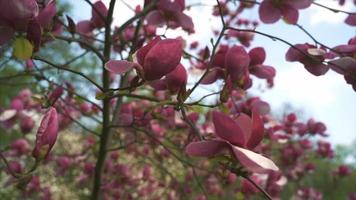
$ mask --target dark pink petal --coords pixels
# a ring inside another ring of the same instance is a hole
[[[306,8],[310,6],[312,2],[312,0],[288,0],[287,3],[289,5],[297,9],[302,9]]]
[[[251,49],[248,54],[249,54],[250,60],[250,64],[251,66],[259,64],[261,64],[265,61],[266,55],[265,51],[263,47],[257,47],[252,49]]]
[[[94,5],[92,11],[92,16],[91,21],[92,21],[96,28],[100,28],[105,26],[105,20],[103,19],[106,19],[108,12],[108,11],[105,5],[102,1],[97,1]]]
[[[286,60],[289,61],[293,62],[294,61],[299,61],[303,59],[306,55],[301,52],[306,52],[309,47],[305,44],[297,44],[293,46],[295,47],[290,47],[287,52],[286,55]],[[300,51],[297,50],[299,49]]]
[[[138,63],[142,66],[144,65],[144,62],[146,55],[152,47],[156,45],[160,40],[161,42],[161,38],[160,37],[156,37],[156,38],[152,40],[144,46],[139,49],[138,50],[136,53],[136,59]]]
[[[176,12],[174,15],[174,16],[176,19],[178,23],[182,28],[184,30],[188,32],[189,33],[194,33],[194,25],[191,17],[185,14],[180,12]]]
[[[133,62],[131,62],[124,60],[109,60],[105,65],[105,69],[106,69],[111,72],[115,74],[120,74],[120,75],[125,73],[129,71],[134,68],[137,64]]]
[[[182,55],[182,41],[178,39],[166,39],[160,41],[149,50],[145,57],[143,68],[144,70],[144,75],[146,80],[155,80],[159,79],[170,72],[174,70],[180,62]]]
[[[299,15],[298,10],[294,8],[289,6],[285,6],[282,10],[282,14],[285,21],[290,24],[296,24],[298,20]]]
[[[37,18],[38,21],[41,26],[41,27],[45,27],[49,25],[50,25],[51,22],[53,18],[56,14],[56,2],[53,0],[45,7],[45,8],[41,10]]]
[[[152,11],[146,16],[147,24],[150,25],[160,26],[162,25],[166,22],[164,17],[162,13],[160,11],[156,10]]]
[[[244,135],[245,141],[245,145],[244,143],[243,147],[246,147],[246,143],[248,142],[248,137],[249,139],[251,134],[252,128],[252,122],[251,118],[247,115],[243,113],[240,113],[235,120],[235,121],[239,126],[242,130]]]
[[[265,65],[257,65],[250,69],[250,73],[254,75],[259,78],[264,79],[269,79],[273,78],[276,74],[276,70],[273,67]]]
[[[39,50],[39,47],[41,42],[41,38],[42,32],[41,27],[37,20],[35,19],[32,20],[31,19],[28,25],[27,35],[27,39],[32,42],[34,46],[34,50],[37,51]]]
[[[173,93],[174,93],[178,92],[181,88],[185,88],[185,87],[187,83],[187,73],[185,67],[181,64],[179,64],[173,71],[168,74],[167,75],[165,79],[166,82],[169,90]]]
[[[186,149],[185,147],[185,151],[188,155],[192,156],[196,156],[209,157],[213,156],[221,152],[225,149],[229,148],[229,144],[224,141],[216,140],[213,140],[209,141],[205,141],[193,142],[187,145]]]
[[[321,63],[309,63],[304,65],[305,69],[311,73],[316,76],[320,76],[325,74],[329,69],[329,67],[328,66]]]
[[[54,107],[50,107],[42,119],[41,123],[36,135],[36,144],[32,154],[36,159],[40,159],[40,160],[46,157],[52,148],[56,141],[58,132],[58,118],[56,109]]]
[[[167,85],[165,80],[161,79],[162,80],[155,80],[150,82],[149,85],[153,88],[158,91],[163,90],[167,90]]]
[[[205,76],[201,82],[201,84],[211,84],[215,82],[221,75],[222,73],[221,68],[217,67],[215,67],[211,69],[209,73]]]
[[[0,26],[0,46],[6,43],[13,38],[15,33],[14,29],[10,28],[11,27]]]
[[[247,143],[247,148],[252,149],[256,147],[262,140],[264,136],[264,124],[262,119],[257,111],[257,110],[252,109],[252,129],[251,134]]]
[[[27,22],[38,15],[39,8],[37,3],[36,0],[10,0],[12,1],[1,0],[0,3],[1,12],[0,13],[0,18],[4,20],[6,22],[13,28],[19,31],[26,31],[27,29]]]
[[[349,15],[345,20],[345,23],[351,26],[356,26],[356,15],[354,14],[353,15]]]
[[[333,49],[338,52],[345,53],[356,53],[356,45],[339,45],[333,48]]]
[[[269,113],[271,109],[270,108],[269,104],[267,102],[261,101],[256,101],[251,104],[252,110],[254,110],[260,114],[261,115],[265,115]]]
[[[60,98],[64,91],[64,88],[61,86],[59,86],[55,88],[48,96],[48,100],[50,105],[52,105]]]
[[[228,116],[223,113],[217,111],[213,111],[212,116],[213,123],[215,128],[215,134],[219,137],[230,142],[231,143],[235,145],[242,146],[244,146],[246,140],[244,131],[242,129],[235,121]]]
[[[278,8],[273,5],[273,1],[271,0],[264,0],[261,4],[259,8],[259,12],[260,20],[263,22],[268,24],[277,22],[281,17],[281,12]]]
[[[249,150],[235,146],[231,145],[232,150],[235,156],[240,163],[249,171],[256,173],[268,173],[272,171],[277,171],[279,170],[277,166],[275,165],[273,161],[261,155]]]
[[[164,11],[167,12],[178,12],[182,10],[182,4],[181,4],[182,2],[177,1],[163,0],[159,0],[158,7],[159,9]]]
[[[227,51],[225,61],[225,66],[227,70],[227,71],[234,81],[235,80],[236,80],[243,75],[249,65],[250,61],[250,57],[242,46],[236,46],[236,45],[232,47]]]
[[[329,65],[334,71],[341,74],[352,73],[352,72],[356,73],[356,59],[355,59],[351,57],[344,57],[334,60],[328,62],[330,63]]]

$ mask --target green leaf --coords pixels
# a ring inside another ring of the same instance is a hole
[[[32,55],[33,50],[33,46],[30,41],[25,38],[21,37],[18,37],[13,44],[13,56],[18,59],[25,60],[30,59]]]

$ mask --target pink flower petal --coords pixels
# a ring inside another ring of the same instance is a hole
[[[185,67],[181,64],[179,64],[175,69],[166,76],[165,81],[167,84],[169,90],[173,93],[174,93],[178,92],[181,88],[185,88],[185,87],[187,83],[187,73]]]
[[[188,155],[192,156],[196,156],[209,157],[213,156],[221,152],[225,149],[229,148],[229,144],[224,141],[216,140],[213,140],[209,141],[205,141],[193,142],[187,145],[186,149],[185,147],[185,151]]]
[[[133,62],[131,62],[124,60],[109,60],[105,65],[105,69],[106,69],[111,72],[116,74],[120,74],[120,75],[125,73],[129,71],[134,68],[137,64]]]
[[[262,140],[264,136],[264,124],[262,119],[259,115],[257,111],[258,110],[253,109],[252,112],[252,129],[251,134],[247,143],[247,147],[250,149],[252,149],[256,147]]]
[[[351,74],[354,70],[356,73],[356,59],[355,59],[351,57],[344,57],[334,60],[328,62],[332,64],[329,64],[329,65],[334,71],[338,73],[343,74],[350,72]]]
[[[299,15],[298,10],[294,8],[289,6],[285,6],[282,10],[282,14],[285,21],[290,24],[296,24],[298,20]]]
[[[286,55],[286,60],[289,61],[293,62],[294,61],[298,61],[302,60],[305,56],[302,52],[306,52],[309,47],[305,44],[297,44],[293,46],[295,47],[290,47],[287,52]],[[299,49],[300,51],[296,50]]]
[[[90,36],[92,32],[94,29],[94,25],[91,21],[87,20],[83,20],[85,21],[81,21],[77,23],[76,27],[76,31],[80,34],[84,36]]]
[[[236,80],[241,77],[249,65],[250,61],[250,57],[242,46],[239,46],[235,45],[228,50],[226,54],[225,63],[226,68],[229,74],[232,78],[232,79]]]
[[[257,47],[252,49],[251,49],[248,54],[249,54],[250,60],[250,64],[251,66],[259,64],[261,64],[265,61],[266,55],[265,51],[263,47]]]
[[[217,67],[215,67],[211,69],[208,73],[203,79],[201,83],[202,84],[211,84],[215,82],[221,75],[222,73],[221,68]]]
[[[222,113],[217,111],[213,111],[212,116],[213,123],[215,128],[215,134],[219,137],[230,142],[231,143],[235,145],[244,146],[246,140],[245,135],[246,135],[240,126],[232,119],[228,116]]]
[[[249,137],[250,139],[252,128],[252,121],[250,117],[244,113],[240,113],[236,119],[235,118],[235,122],[239,125],[243,132],[244,133],[245,143],[243,146],[245,147],[248,140]]]
[[[58,118],[56,109],[54,107],[50,107],[42,119],[40,126],[38,129],[36,136],[36,144],[34,149],[32,153],[35,158],[38,159],[42,159],[46,157],[52,148],[56,141],[58,133]]]
[[[269,104],[267,102],[261,101],[256,101],[251,104],[252,110],[256,110],[256,112],[257,112],[261,115],[265,115],[269,113],[271,109],[270,108]]]
[[[297,9],[302,9],[306,8],[310,6],[312,2],[311,0],[288,0],[287,4]]]
[[[54,0],[49,3],[48,3],[44,9],[42,9],[37,17],[37,19],[42,28],[49,25],[53,18],[56,14],[56,2]]]
[[[311,73],[312,74],[316,76],[320,76],[325,74],[329,69],[329,66],[325,65],[321,63],[317,63],[311,62],[313,63],[308,63],[304,65],[305,69]]]
[[[172,71],[177,67],[180,62],[182,55],[182,51],[183,45],[181,40],[177,39],[166,39],[160,41],[149,50],[145,57],[143,66],[145,79],[148,80],[155,80],[159,79]]]
[[[194,33],[194,25],[191,17],[181,12],[176,12],[174,15],[178,23],[182,28],[184,30],[188,32],[189,33]]]
[[[6,43],[11,40],[14,36],[15,32],[12,28],[3,26],[4,27],[0,26],[0,45],[2,45]]]
[[[105,25],[105,21],[102,17],[104,17],[105,18],[107,17],[108,11],[105,5],[102,1],[96,1],[98,2],[94,3],[94,6],[92,10],[92,16],[91,20],[96,27],[99,28],[104,27]],[[101,17],[99,14],[99,13],[103,16]]]
[[[276,70],[273,67],[265,65],[257,65],[250,69],[250,73],[254,75],[259,78],[264,79],[269,79],[273,78],[276,74]]]
[[[160,26],[164,24],[165,22],[165,21],[164,17],[160,11],[156,10],[152,11],[146,16],[147,24],[150,25]]]
[[[345,19],[345,23],[351,26],[356,26],[356,15],[354,14],[355,15],[350,15]]]
[[[256,173],[268,173],[272,171],[277,171],[279,170],[277,166],[275,165],[273,161],[261,155],[249,150],[235,146],[231,145],[232,150],[234,155],[245,168],[250,171]]]
[[[273,4],[272,0],[264,0],[261,4],[259,8],[259,15],[262,22],[269,24],[277,22],[281,17],[281,11],[273,5]]]
[[[156,45],[160,40],[161,42],[161,38],[160,37],[156,37],[156,38],[147,43],[147,44],[139,49],[136,53],[136,59],[138,63],[142,66],[144,65],[144,60],[146,56],[146,55],[152,47]]]

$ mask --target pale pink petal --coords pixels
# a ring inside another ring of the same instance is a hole
[[[231,145],[232,150],[235,156],[240,163],[248,170],[255,173],[268,173],[272,171],[277,171],[279,170],[277,166],[275,165],[273,161],[261,155],[249,150],[235,146]]]
[[[117,74],[123,74],[129,71],[134,68],[137,64],[135,63],[124,60],[109,60],[105,65],[105,69],[106,69],[111,72]]]
[[[16,117],[17,111],[18,110],[13,109],[9,109],[4,111],[0,114],[0,122],[6,121],[14,117],[15,115]]]

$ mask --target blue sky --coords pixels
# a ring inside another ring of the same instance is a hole
[[[301,64],[286,62],[284,58],[285,53],[289,47],[284,44],[262,36],[256,35],[251,47],[260,46],[265,48],[268,53],[265,63],[275,67],[277,71],[274,88],[261,93],[257,88],[259,88],[258,84],[251,92],[260,95],[271,104],[273,110],[281,111],[287,103],[292,105],[292,107],[301,112],[304,119],[312,117],[327,124],[328,129],[327,131],[330,135],[329,141],[335,144],[349,144],[356,139],[356,94],[349,85],[346,84],[342,76],[330,71],[324,76],[316,77],[307,72]],[[328,10],[313,5],[311,8],[300,11],[300,18],[298,22],[321,42],[332,47],[341,44],[346,44],[349,39],[356,35],[356,29],[344,24],[343,21],[347,16],[342,13],[336,14]],[[219,19],[208,17],[211,12],[211,7],[207,6],[201,6],[190,10],[187,13],[192,16],[197,34],[190,37],[190,41],[197,40],[208,45],[211,35],[211,27],[218,27],[220,23]],[[278,23],[270,25],[260,25],[257,30],[285,39],[293,44],[297,43],[312,42],[310,38],[295,26],[287,25],[281,19]],[[69,1],[74,4],[73,17],[76,21],[90,18],[90,7],[83,1]],[[119,0],[118,1],[114,17],[114,23],[117,25],[121,24],[134,14]],[[254,19],[258,19],[257,11],[257,7],[243,13],[243,16]],[[185,0],[188,5],[198,2],[213,5],[216,0]],[[331,0],[323,0],[318,2],[330,7],[338,8],[337,1]],[[346,5],[340,9],[356,12],[356,10],[351,1],[347,1]],[[182,35],[185,38],[185,33],[175,31],[167,32],[168,36],[173,37]],[[142,4],[143,0],[126,0],[131,5]],[[109,0],[103,0],[106,4]],[[204,89],[197,92],[202,93]]]

